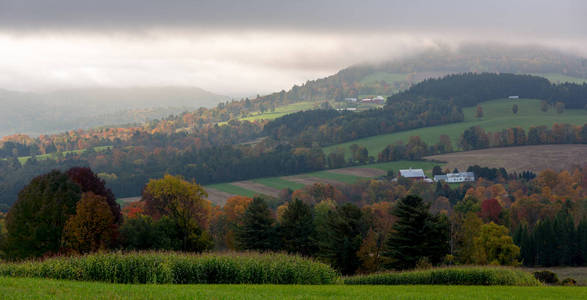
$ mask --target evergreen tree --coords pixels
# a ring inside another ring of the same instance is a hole
[[[363,235],[366,231],[365,224],[362,219],[362,211],[355,205],[348,203],[338,207],[333,211],[328,211],[326,222],[326,226],[327,230],[321,230],[322,235],[319,241],[319,257],[331,264],[335,268],[345,275],[353,274],[356,271],[360,264],[357,254],[362,243]]]
[[[290,202],[283,214],[280,229],[282,240],[283,249],[291,253],[299,253],[305,256],[309,256],[315,253],[316,249],[316,244],[313,238],[315,234],[312,212],[311,208],[299,199],[295,199],[294,201]]]
[[[444,215],[431,215],[429,212],[429,206],[419,197],[410,195],[405,198],[398,201],[397,205],[393,208],[392,213],[397,219],[393,226],[394,231],[386,243],[387,248],[383,256],[389,260],[388,267],[396,269],[407,269],[414,268],[420,259],[428,259],[432,264],[439,264],[449,251],[449,227],[447,219]]]
[[[277,240],[275,237],[276,234],[274,224],[274,220],[271,215],[271,212],[264,199],[256,196],[248,206],[244,213],[242,226],[239,226],[237,230],[237,242],[240,248],[244,250],[257,250],[262,251],[275,250],[278,248],[276,244]]]

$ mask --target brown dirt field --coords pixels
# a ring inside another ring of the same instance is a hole
[[[527,146],[496,148],[452,153],[425,157],[425,159],[447,162],[447,168],[451,169],[457,168],[463,172],[468,166],[475,165],[496,168],[504,168],[509,171],[522,171],[529,170],[534,172],[538,172],[545,169],[562,170],[568,170],[575,166],[582,166],[587,164],[587,145],[574,145],[549,145]]]
[[[237,186],[262,194],[268,195],[273,197],[277,197],[280,191],[277,189],[266,186],[262,184],[251,181],[240,181],[238,182],[233,182],[230,184]]]
[[[378,177],[386,175],[386,172],[382,170],[378,169],[368,168],[342,168],[340,169],[328,170],[328,172],[340,174],[357,176],[362,177]]]
[[[306,185],[311,185],[315,183],[325,183],[330,184],[334,186],[337,186],[344,185],[344,183],[336,180],[314,177],[291,176],[290,176],[286,176],[288,177],[281,177],[282,179],[295,182]]]
[[[208,193],[208,197],[207,199],[212,202],[212,203],[220,206],[224,206],[224,203],[225,205],[227,199],[235,195],[211,188],[206,188],[206,192]]]

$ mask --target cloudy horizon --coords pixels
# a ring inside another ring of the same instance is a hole
[[[341,69],[353,64],[388,60],[433,49],[456,49],[464,44],[493,42],[511,45],[539,45],[587,57],[587,3],[580,1],[496,1],[481,4],[468,1],[435,2],[431,1],[367,1],[359,3],[348,1],[303,1],[280,3],[273,1],[99,1],[54,1],[0,0],[0,85],[0,89],[31,91],[86,87],[172,86],[196,86],[219,94],[238,96],[266,93],[289,88],[293,85],[332,74]]]

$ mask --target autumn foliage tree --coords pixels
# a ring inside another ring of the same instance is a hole
[[[58,253],[61,247],[63,229],[69,216],[74,215],[76,210],[76,205],[81,195],[80,187],[76,184],[65,174],[59,171],[53,171],[47,174],[36,177],[19,193],[18,199],[8,213],[6,220],[7,235],[3,245],[5,255],[9,259],[20,259]]]
[[[482,202],[481,205],[480,217],[486,222],[491,222],[491,221],[496,223],[499,222],[500,215],[502,210],[502,207],[497,199],[493,198],[489,199],[487,199]]]
[[[105,182],[100,178],[88,167],[73,167],[66,172],[71,180],[80,186],[82,193],[92,192],[93,194],[104,197],[104,198],[110,209],[116,224],[120,224],[122,222],[120,205],[116,202],[116,198],[110,189],[106,188]]]
[[[156,221],[165,216],[175,223],[180,233],[181,237],[182,250],[189,251],[202,251],[211,247],[211,240],[205,230],[208,226],[208,221],[210,210],[210,202],[204,198],[208,195],[201,186],[193,182],[191,183],[178,176],[166,175],[161,179],[151,179],[143,191],[142,199],[145,203],[145,212]]]
[[[117,233],[117,227],[115,223],[115,219],[105,197],[89,192],[83,194],[81,200],[77,203],[76,210],[76,214],[69,218],[64,228],[63,237],[63,246],[68,250],[78,253],[88,253],[109,248],[113,244],[116,239]]]

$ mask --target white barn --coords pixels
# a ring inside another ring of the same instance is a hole
[[[449,173],[445,175],[435,175],[434,177],[434,181],[444,181],[448,183],[474,182],[475,180],[475,176],[473,172],[461,172],[457,173]]]

